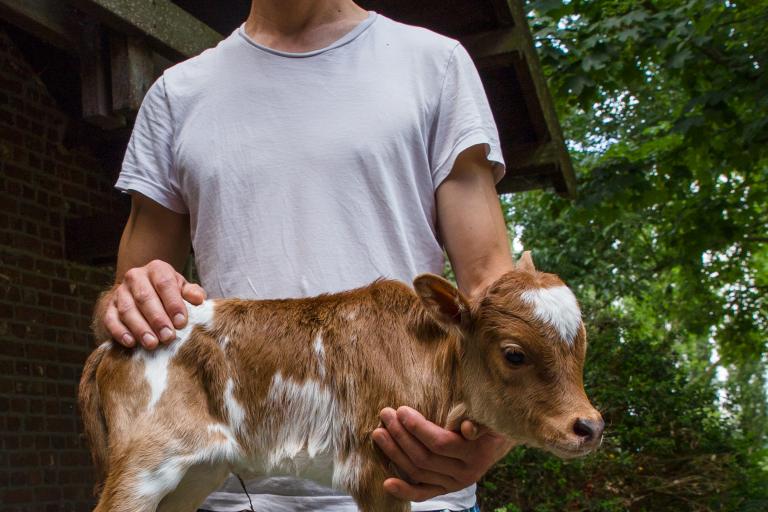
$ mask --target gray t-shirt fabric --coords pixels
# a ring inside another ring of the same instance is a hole
[[[366,20],[329,47],[306,53],[286,53],[261,46],[249,38],[241,26],[214,48],[166,70],[148,92],[139,111],[116,186],[120,191],[141,193],[172,211],[190,214],[191,236],[201,283],[211,297],[274,298],[302,297],[360,287],[382,276],[409,282],[421,272],[441,273],[445,262],[436,224],[435,190],[449,174],[458,155],[471,146],[484,144],[497,182],[505,172],[497,131],[479,75],[466,50],[454,40],[371,12]],[[277,475],[247,482],[255,506],[274,511],[356,511],[350,497],[305,480]],[[230,479],[222,490],[212,495],[202,508],[219,512],[239,511],[250,507],[237,479]],[[475,486],[413,506],[414,510],[463,509],[475,504]]]

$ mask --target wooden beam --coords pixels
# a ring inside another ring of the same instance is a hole
[[[508,26],[514,24],[514,20],[510,3],[516,0],[491,0],[492,5],[497,19],[502,26]]]
[[[146,36],[159,53],[173,60],[185,59],[196,55],[208,48],[215,46],[223,36],[201,21],[168,0],[72,0],[77,7],[90,14],[106,25],[118,31],[137,36]]]
[[[111,60],[112,109],[120,114],[132,115],[137,112],[145,95],[155,78],[155,65],[152,52],[142,38],[120,34],[111,34],[109,40]]]
[[[108,58],[104,32],[98,25],[87,23],[83,27],[81,47],[81,97],[83,117],[89,123],[106,130],[111,130],[125,125],[125,119],[121,116],[117,116],[113,113],[111,98]]]
[[[497,186],[497,192],[502,193],[510,193],[542,188],[554,187],[557,192],[562,194],[564,190],[561,184],[561,152],[556,144],[550,141],[544,144],[535,144],[512,151],[504,151],[504,157],[508,167],[507,174]]]
[[[528,170],[542,167],[553,166],[558,166],[560,161],[560,147],[555,143],[549,140],[549,142],[505,153],[505,159],[512,170],[514,176],[525,174]]]
[[[486,60],[508,55],[514,53],[522,54],[525,50],[525,46],[527,43],[524,33],[518,26],[514,26],[493,31],[476,34],[463,38],[461,42],[471,55],[479,67],[485,67],[481,64]]]
[[[66,1],[58,0],[0,0],[0,17],[17,26],[21,29],[53,45],[75,53],[79,49],[80,35],[73,11]]]
[[[547,123],[553,144],[558,146],[560,174],[555,180],[555,187],[559,194],[574,199],[576,195],[576,179],[569,153],[565,145],[564,139],[551,94],[542,69],[535,47],[532,35],[528,26],[522,0],[510,0],[510,6],[516,25],[523,27],[523,33],[527,42],[524,53],[528,68],[530,78],[536,91],[542,111]]]
[[[462,43],[468,50],[479,69],[503,66],[514,66],[521,85],[537,136],[541,144],[548,144],[548,150],[557,161],[562,177],[555,181],[559,193],[568,197],[574,197],[576,192],[576,180],[549,89],[544,76],[527,22],[522,0],[492,0],[497,12],[505,12],[501,3],[505,3],[512,18],[512,25],[495,31],[478,34],[462,39]],[[509,165],[515,167],[513,162]]]
[[[516,193],[525,191],[550,188],[554,186],[554,180],[559,173],[558,168],[549,168],[551,169],[541,170],[536,174],[522,176],[507,180],[503,180],[497,185],[496,189],[498,194],[512,193]]]

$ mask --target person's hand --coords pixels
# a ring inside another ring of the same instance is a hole
[[[385,428],[378,428],[373,433],[373,439],[382,450],[410,482],[395,478],[388,478],[384,483],[385,491],[400,499],[412,501],[423,501],[433,497],[462,489],[476,482],[500,459],[506,454],[514,443],[504,436],[486,429],[478,428],[472,421],[464,421],[461,426],[461,434],[447,430],[427,420],[417,411],[408,407],[401,407],[396,411],[388,407],[380,412],[380,416]]]
[[[190,283],[169,264],[160,260],[155,260],[142,267],[132,268],[125,273],[122,282],[116,285],[101,297],[94,321],[102,324],[105,331],[112,339],[129,348],[135,346],[137,341],[146,349],[153,349],[158,346],[158,342],[169,342],[176,338],[175,329],[184,327],[187,322],[187,311],[183,300],[199,306],[205,299],[205,291],[198,285]]]

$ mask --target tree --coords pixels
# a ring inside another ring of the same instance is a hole
[[[564,463],[540,454],[518,449],[487,482],[486,503],[528,510],[763,510],[768,506],[766,372],[768,357],[768,79],[764,69],[768,62],[768,1],[620,0],[563,1],[541,0],[528,3],[530,20],[577,171],[579,196],[573,203],[545,192],[505,198],[508,220],[521,234],[522,243],[534,252],[538,267],[561,274],[581,299],[590,338],[586,389],[605,413],[608,433],[601,452],[583,461]]]

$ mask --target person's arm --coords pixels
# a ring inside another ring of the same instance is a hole
[[[477,145],[469,148],[459,155],[450,174],[438,188],[436,194],[438,226],[443,242],[454,270],[459,288],[473,301],[482,295],[486,288],[502,275],[514,268],[506,225],[495,186],[491,164],[486,159],[484,145]]]
[[[503,436],[486,430],[481,432],[470,420],[461,424],[461,434],[449,431],[427,420],[419,412],[407,407],[401,407],[396,411],[388,407],[380,413],[385,428],[376,429],[372,437],[384,452],[408,478],[411,483],[397,478],[387,479],[384,483],[385,490],[398,498],[414,501],[423,501],[432,497],[461,489],[474,483],[510,450],[512,443]],[[439,231],[454,269],[460,289],[472,299],[478,299],[489,285],[514,266],[503,216],[495,189],[491,164],[487,161],[483,144],[468,148],[459,155],[450,174],[438,188],[436,194]]]
[[[94,332],[111,338],[128,347],[135,346],[137,339],[146,349],[156,348],[159,340],[165,342],[175,338],[175,328],[182,328],[187,322],[187,312],[182,299],[198,305],[206,296],[201,287],[188,283],[180,273],[186,262],[190,250],[189,219],[188,215],[177,213],[134,191],[132,195],[132,209],[121,238],[118,254],[115,285],[101,296],[96,307],[94,318]]]

